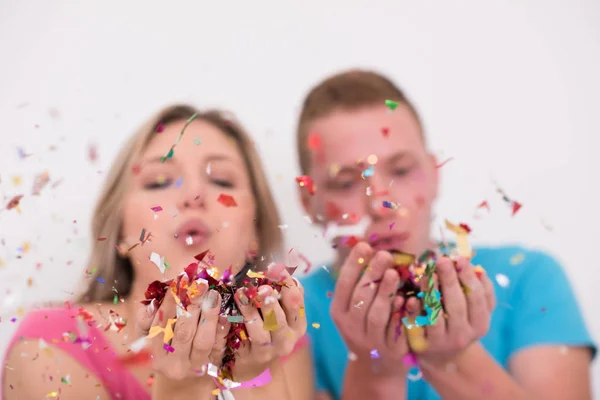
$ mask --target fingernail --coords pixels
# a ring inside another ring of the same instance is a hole
[[[263,286],[258,290],[258,294],[261,295],[265,295],[268,291],[269,290],[267,286]]]
[[[156,299],[153,299],[146,307],[146,312],[147,310],[148,317],[152,317],[155,313],[156,311],[156,307],[155,302],[156,304]]]
[[[240,302],[243,306],[247,306],[249,305],[249,301],[248,297],[244,294],[243,293],[239,293],[238,297]]]
[[[217,306],[218,298],[218,293],[214,290],[210,290],[207,294],[203,302],[203,309],[212,309],[216,307]]]

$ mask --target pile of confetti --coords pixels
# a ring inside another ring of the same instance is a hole
[[[198,281],[207,283],[209,290],[216,290],[220,295],[222,299],[220,310],[220,316],[226,316],[231,324],[231,328],[226,338],[226,347],[218,377],[222,380],[233,380],[233,371],[237,351],[249,339],[245,324],[253,321],[245,321],[234,300],[234,295],[239,288],[243,288],[244,294],[252,305],[260,310],[261,306],[258,296],[258,287],[268,285],[279,292],[286,284],[282,281],[278,282],[269,279],[263,273],[255,272],[253,264],[246,264],[238,274],[234,276],[230,266],[221,277],[217,279],[218,271],[211,272],[200,264],[208,252],[208,250],[194,257],[198,261],[190,264],[178,278],[164,281],[154,281],[148,287],[145,293],[145,300],[141,302],[147,306],[154,300],[160,305],[168,293],[172,294],[178,306],[178,316],[185,312],[195,296],[199,295]],[[165,350],[173,352],[175,350],[167,344],[173,336],[173,326],[177,318],[168,320],[166,328],[156,326],[151,329],[147,338],[151,338],[164,331]],[[277,330],[277,322],[274,312],[261,314],[264,321],[264,329],[272,331]]]

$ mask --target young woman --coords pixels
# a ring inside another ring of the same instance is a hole
[[[201,281],[185,283],[195,285],[196,291],[186,312],[176,304],[175,297],[167,295],[160,306],[154,301],[145,307],[140,304],[151,281],[177,278],[190,263],[199,262],[193,257],[208,250],[199,267],[217,269],[220,276],[230,267],[233,274],[244,274],[247,261],[256,259],[266,266],[278,252],[281,241],[278,213],[253,144],[239,124],[219,111],[202,112],[185,105],[176,105],[165,109],[150,119],[124,146],[111,169],[93,216],[92,236],[94,243],[81,302],[51,309],[35,310],[26,317],[12,341],[3,369],[3,393],[6,399],[148,399],[153,398],[201,399],[215,398],[218,386],[207,365],[220,365],[226,338],[232,323],[219,315],[222,297]],[[260,286],[256,299],[262,303],[261,313],[237,292],[235,298],[247,330],[247,337],[236,355],[232,380],[244,383],[226,394],[237,399],[272,397],[286,399],[310,399],[310,364],[301,356],[287,362],[281,360],[302,344],[306,328],[302,290],[283,268],[268,271],[276,281],[286,281],[279,294],[269,285]],[[140,337],[147,336],[153,327],[160,327],[161,334],[145,341],[152,360],[140,360]],[[271,319],[269,328],[262,318],[270,313],[275,316],[275,329]],[[165,338],[163,332],[172,328],[172,338]],[[296,379],[298,375],[308,377],[303,381]]]
[[[324,398],[363,399],[590,399],[590,365],[595,349],[565,274],[554,259],[543,253],[518,247],[480,248],[455,260],[438,256],[435,278],[443,295],[445,316],[423,328],[427,346],[417,349],[404,332],[398,337],[395,329],[402,314],[415,316],[422,306],[413,296],[409,301],[395,294],[400,280],[388,250],[399,250],[417,255],[436,248],[429,237],[432,207],[438,191],[438,171],[435,157],[427,150],[423,127],[415,107],[393,83],[379,74],[365,71],[349,71],[332,76],[315,86],[305,98],[298,127],[297,142],[302,173],[311,177],[316,189],[313,194],[301,187],[301,198],[305,209],[316,223],[347,225],[368,218],[362,244],[337,243],[337,256],[328,272],[321,268],[304,279],[309,323],[319,322],[320,329],[310,329],[317,385]],[[411,370],[409,350],[417,352],[418,374]],[[481,264],[488,274],[479,277],[473,265]],[[517,266],[510,265],[510,260],[517,254],[524,260]],[[504,275],[502,286],[488,278]]]

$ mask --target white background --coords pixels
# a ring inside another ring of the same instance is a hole
[[[595,339],[600,338],[600,314],[595,306],[600,274],[597,252],[600,227],[597,153],[600,129],[600,4],[596,1],[451,1],[374,1],[369,8],[364,1],[302,1],[290,6],[283,1],[158,1],[44,1],[0,0],[0,240],[0,307],[0,349],[15,327],[9,318],[19,315],[18,308],[38,301],[66,299],[82,274],[89,248],[89,216],[105,171],[126,137],[150,114],[169,102],[186,101],[202,107],[217,106],[232,109],[251,131],[261,153],[286,224],[287,246],[305,254],[317,266],[331,257],[327,245],[305,221],[296,198],[294,177],[298,175],[294,147],[294,129],[300,103],[310,84],[339,69],[357,66],[375,68],[393,77],[414,100],[422,113],[433,150],[442,158],[455,157],[443,169],[443,189],[436,215],[471,223],[475,241],[489,243],[518,242],[551,250],[565,265]],[[492,177],[512,197],[525,205],[513,219],[493,188]],[[30,196],[34,176],[46,170],[57,187],[46,187],[38,197]],[[11,196],[23,193],[22,213],[2,210]],[[474,207],[485,198],[491,203],[492,213],[474,221]],[[600,394],[600,363],[594,368],[595,392]],[[95,143],[100,158],[92,164],[87,148]],[[21,160],[18,146],[31,156]]]

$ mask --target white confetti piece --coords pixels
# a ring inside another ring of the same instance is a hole
[[[164,274],[165,270],[164,256],[162,258],[159,254],[152,252],[150,258],[151,262],[155,264],[159,269],[162,274]]]
[[[496,281],[501,287],[505,288],[509,286],[510,282],[509,278],[506,275],[502,274],[497,274],[495,277]]]

